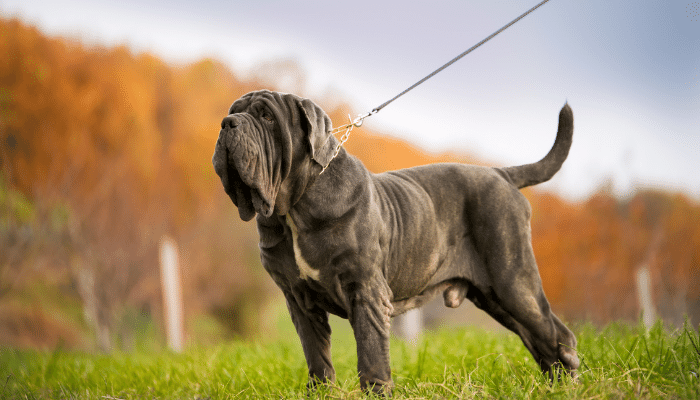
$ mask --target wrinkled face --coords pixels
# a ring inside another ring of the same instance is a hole
[[[240,217],[245,221],[252,219],[257,213],[269,218],[273,213],[284,215],[301,196],[306,187],[330,161],[335,139],[330,135],[331,125],[328,116],[311,101],[294,95],[265,91],[250,92],[232,104],[227,116],[222,121],[220,134],[212,161],[227,194],[238,208]]]

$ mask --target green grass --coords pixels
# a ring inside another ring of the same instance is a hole
[[[395,398],[597,398],[700,398],[700,338],[698,331],[686,325],[683,329],[669,332],[659,324],[649,331],[623,324],[611,324],[600,330],[586,324],[575,328],[579,341],[579,355],[582,361],[578,383],[566,378],[552,384],[541,374],[527,351],[516,336],[508,333],[493,333],[475,328],[446,329],[426,333],[415,345],[393,339],[391,351]],[[0,398],[21,399],[173,399],[306,398],[307,370],[299,342],[295,335],[285,328],[281,339],[254,343],[236,341],[206,348],[193,346],[182,354],[167,352],[142,352],[99,355],[59,350],[51,352],[0,349]],[[363,398],[356,374],[355,343],[346,321],[334,320],[333,356],[337,374],[337,384],[314,391],[311,398]]]

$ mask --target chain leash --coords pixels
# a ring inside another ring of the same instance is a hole
[[[340,150],[342,146],[349,138],[351,132],[353,128],[357,127],[361,127],[364,119],[378,112],[374,110],[372,111],[358,116],[353,120],[348,113],[348,119],[349,123],[345,125],[336,128],[331,131],[331,135],[334,135],[344,130],[345,130],[338,143],[336,147],[333,155],[331,159],[326,166],[325,165],[320,173],[321,174],[325,171],[332,160],[338,155]]]

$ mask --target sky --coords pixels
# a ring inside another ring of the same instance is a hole
[[[641,186],[679,190],[697,200],[700,194],[700,2],[681,0],[551,0],[512,27],[365,121],[367,127],[399,137],[432,152],[454,151],[472,154],[498,167],[534,162],[546,154],[554,140],[559,109],[568,101],[575,114],[574,143],[563,169],[549,182],[540,186],[574,200],[582,200],[605,184],[623,197]],[[238,74],[252,76],[264,62],[282,59],[294,59],[304,72],[303,93],[313,99],[350,103],[359,114],[375,108],[534,6],[539,0],[439,1],[300,1],[262,0],[254,1],[64,0],[0,0],[0,14],[36,25],[46,34],[76,37],[89,44],[130,46],[135,53],[148,51],[169,62],[183,65],[208,56],[222,61]],[[301,90],[292,76],[278,78],[288,90]]]

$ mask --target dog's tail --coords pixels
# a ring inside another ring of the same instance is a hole
[[[568,155],[572,143],[573,129],[573,113],[568,103],[560,110],[558,130],[556,138],[553,146],[547,155],[542,159],[535,163],[518,166],[503,168],[515,186],[521,188],[538,184],[549,180],[558,172]]]

